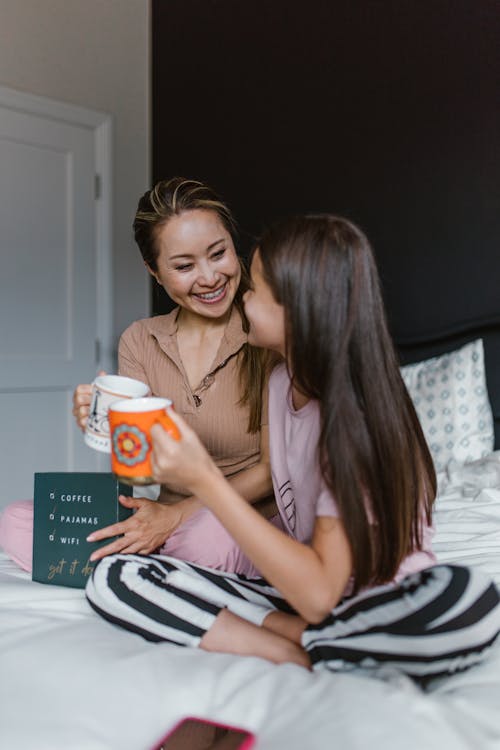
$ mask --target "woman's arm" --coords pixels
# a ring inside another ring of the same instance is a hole
[[[248,468],[241,471],[227,479],[229,483],[237,493],[247,501],[252,504],[273,494],[273,489],[269,458],[269,433],[267,425],[261,426],[260,449],[260,458],[259,462]]]
[[[155,479],[160,482],[165,475],[188,487],[216,516],[268,581],[278,589],[285,598],[307,622],[319,622],[325,617],[341,597],[352,571],[351,553],[342,522],[337,518],[324,517],[317,519],[311,547],[298,542],[271,525],[252,508],[225,479],[213,462],[195,434],[176,413],[170,413],[178,425],[182,435],[181,441],[177,442],[170,438],[161,427],[155,426],[152,430],[154,448],[152,462]]]

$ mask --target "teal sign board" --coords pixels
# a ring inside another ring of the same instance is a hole
[[[132,511],[122,506],[117,499],[120,494],[131,495],[131,488],[120,484],[112,473],[36,473],[34,485],[34,511],[33,566],[32,579],[39,582],[80,588],[84,588],[94,566],[89,560],[93,551],[110,542],[112,538],[99,542],[90,543],[85,540],[91,532],[126,519]]]

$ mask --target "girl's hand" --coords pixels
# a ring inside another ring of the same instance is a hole
[[[80,384],[75,388],[73,395],[73,408],[72,412],[75,418],[78,427],[84,432],[89,415],[91,402],[92,388],[92,384]],[[98,372],[98,376],[104,375],[107,373],[102,370]]]
[[[87,537],[87,541],[93,542],[103,540],[112,536],[121,535],[118,539],[92,553],[90,560],[95,561],[109,554],[120,553],[150,554],[160,547],[184,520],[184,501],[171,505],[166,505],[143,498],[129,497],[120,495],[119,500],[121,504],[128,508],[136,509],[135,513],[126,520],[95,531]]]
[[[151,434],[153,446],[151,461],[153,476],[156,482],[179,485],[191,491],[193,495],[200,496],[200,492],[213,475],[220,473],[196,434],[177,413],[171,409],[167,409],[168,415],[177,426],[182,438],[178,441],[173,438],[159,425],[154,425],[151,429]]]

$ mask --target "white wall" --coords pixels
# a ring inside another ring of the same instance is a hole
[[[113,118],[113,263],[114,295],[113,328],[116,339],[131,321],[149,314],[149,282],[132,235],[131,226],[139,195],[147,189],[150,179],[150,107],[149,103],[150,33],[150,5],[148,0],[0,0],[0,85],[109,113]]]

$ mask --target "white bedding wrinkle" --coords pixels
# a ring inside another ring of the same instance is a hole
[[[458,562],[465,565],[477,566],[492,577],[500,587],[500,450],[483,459],[466,464],[451,462],[445,474],[440,475],[439,490],[435,505],[434,518],[436,533],[432,543],[439,562]]]
[[[323,750],[332,746],[348,750],[364,750],[368,747],[395,750],[494,750],[500,749],[500,643],[498,639],[483,663],[463,673],[433,680],[425,691],[393,669],[380,669],[375,675],[311,673],[293,665],[275,666],[261,659],[208,653],[166,644],[152,644],[99,618],[88,606],[82,590],[33,583],[26,574],[0,552],[0,747],[18,750],[148,750],[183,716],[194,715],[248,728],[258,734],[257,750]],[[434,546],[439,562],[455,561],[479,567],[500,582],[500,451],[470,465],[451,463],[440,477],[440,491],[436,502]]]

